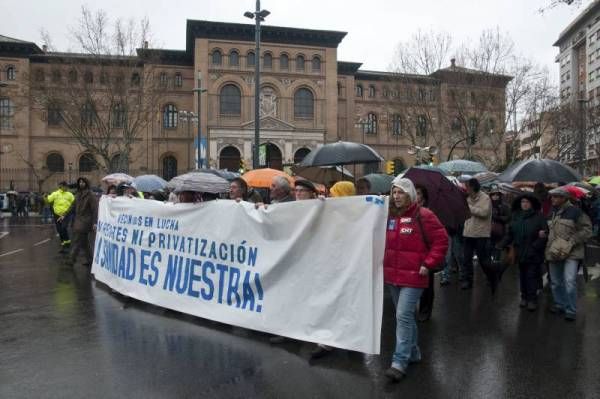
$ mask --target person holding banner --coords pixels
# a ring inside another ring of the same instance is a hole
[[[384,260],[384,281],[388,287],[396,310],[396,342],[391,367],[386,370],[385,376],[396,383],[405,377],[408,364],[421,361],[421,355],[417,340],[417,326],[415,315],[417,304],[424,289],[428,287],[430,270],[433,270],[444,261],[448,246],[448,237],[445,229],[433,212],[418,205],[415,185],[408,179],[397,176],[392,183]]]
[[[231,180],[230,187],[229,198],[233,200],[241,200],[253,203],[262,203],[263,200],[259,193],[252,188],[249,188],[245,180],[239,177],[238,177]]]

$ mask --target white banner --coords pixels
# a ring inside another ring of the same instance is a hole
[[[383,293],[383,260],[387,211],[387,201],[374,196],[301,201],[271,205],[266,209],[255,209],[253,204],[222,200],[196,204],[164,204],[157,201],[106,197],[101,198],[92,272],[97,279],[124,295],[159,306],[228,324],[371,354],[379,354]]]

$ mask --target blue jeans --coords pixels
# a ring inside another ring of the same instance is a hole
[[[565,311],[565,313],[574,315],[576,314],[577,296],[577,285],[576,280],[579,262],[579,260],[567,259],[568,260],[557,262],[549,262],[549,270],[551,278],[551,285],[554,302],[557,307]]]
[[[441,274],[441,281],[450,281],[450,272],[452,264],[455,259],[461,271],[462,269],[463,257],[462,238],[457,234],[448,236],[450,241],[445,259],[445,266]]]
[[[423,288],[400,287],[391,285],[388,285],[396,311],[396,341],[395,350],[392,359],[392,367],[405,372],[409,363],[419,361],[421,356],[417,341],[418,339],[417,325],[415,317],[416,306],[422,294]]]

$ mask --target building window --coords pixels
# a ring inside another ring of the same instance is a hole
[[[255,53],[253,52],[248,52],[246,57],[246,61],[247,67],[254,67],[255,65]]]
[[[112,114],[112,127],[115,128],[124,128],[126,123],[126,112],[125,107],[121,104],[117,104],[113,107]]]
[[[358,97],[362,98],[363,96],[363,89],[362,85],[357,85],[356,88],[356,97]]]
[[[63,156],[58,153],[52,153],[47,156],[46,161],[46,166],[49,172],[64,172],[64,160]]]
[[[220,50],[214,50],[212,53],[211,59],[212,65],[221,65],[222,63],[222,54]]]
[[[231,50],[229,54],[229,65],[232,66],[238,67],[239,65],[239,53],[235,50]]]
[[[59,106],[55,104],[52,104],[48,106],[47,117],[48,125],[51,126],[59,126],[62,121],[62,119],[61,110]]]
[[[95,113],[93,105],[89,102],[86,102],[83,106],[81,112],[81,126],[84,128],[92,128],[95,120]]]
[[[369,113],[367,116],[366,134],[377,134],[377,128],[378,130],[377,121],[377,115],[374,113]]]
[[[12,108],[12,104],[9,98],[0,98],[0,128],[13,128],[12,115],[13,117]]]
[[[280,69],[283,70],[288,70],[289,68],[289,56],[286,54],[281,54],[280,59]]]
[[[320,72],[321,70],[321,60],[318,56],[314,56],[312,60],[312,71],[315,72]]]
[[[182,87],[183,81],[182,74],[178,72],[175,75],[175,86],[178,87]]]
[[[43,82],[45,79],[44,71],[40,69],[37,69],[35,73],[35,80],[38,82]]]
[[[163,114],[163,128],[170,129],[177,127],[178,114],[177,107],[173,104],[168,104],[164,107]]]
[[[470,118],[468,122],[468,136],[470,144],[476,144],[477,128],[478,123],[476,118]]]
[[[222,115],[237,116],[241,115],[241,93],[240,89],[236,86],[232,84],[227,84],[221,89],[220,94],[220,114]]]
[[[78,80],[78,74],[76,70],[70,70],[68,74],[68,79],[70,83],[76,83]]]
[[[57,83],[59,83],[60,82],[62,78],[60,70],[55,69],[54,71],[53,69],[51,76],[52,82]]]
[[[425,116],[420,114],[417,118],[416,135],[419,137],[425,137],[427,133],[427,120]]]
[[[13,66],[9,66],[6,70],[6,79],[9,80],[15,80],[16,78],[16,72],[14,67]]]
[[[402,122],[401,118],[399,114],[394,114],[392,117],[392,125],[391,123],[392,131],[392,135],[400,136],[402,133]]]
[[[370,84],[369,89],[368,95],[370,98],[374,98],[376,94],[376,91],[375,86],[371,85]]]
[[[89,153],[85,153],[80,156],[79,161],[79,172],[90,172],[94,170],[98,169],[98,166],[93,155]]]
[[[486,133],[490,134],[493,134],[495,129],[495,121],[493,118],[490,118],[487,120]]]
[[[305,88],[300,88],[295,92],[294,97],[294,118],[314,118],[314,98],[313,93],[309,90]]]
[[[84,76],[83,78],[85,83],[88,84],[92,84],[93,82],[93,75],[91,71],[86,71],[84,72]]]
[[[302,55],[298,55],[296,58],[296,70],[299,71],[304,71],[305,69],[305,57]]]
[[[168,77],[166,72],[161,72],[159,76],[159,82],[161,87],[167,87],[168,83]]]
[[[139,86],[141,82],[141,78],[139,73],[135,72],[134,72],[131,77],[131,85],[135,87]]]
[[[422,102],[426,101],[427,97],[425,89],[422,89],[422,88],[418,90],[418,100]]]
[[[272,67],[272,54],[270,53],[265,53],[263,56],[263,67],[267,69],[271,69]]]
[[[342,96],[342,85],[339,81],[337,84],[337,92],[338,96]]]
[[[129,168],[129,164],[128,159],[127,157],[122,155],[123,154],[116,154],[111,158],[110,162],[110,166],[111,172],[116,172],[127,173]]]

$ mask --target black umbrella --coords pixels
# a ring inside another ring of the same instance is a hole
[[[457,230],[460,225],[471,215],[466,200],[466,195],[453,183],[447,178],[439,172],[431,170],[416,168],[411,168],[405,172],[403,177],[410,179],[416,185],[420,185],[426,188],[429,198],[427,207],[435,213],[444,226]]]
[[[530,160],[522,161],[513,165],[496,178],[502,182],[515,182],[520,181],[550,183],[567,182],[582,181],[582,179],[578,172],[568,166],[556,161],[547,159],[536,159]]]
[[[338,142],[326,144],[310,152],[299,165],[303,167],[312,166],[329,166],[380,162],[385,160],[374,149],[364,144],[350,142],[338,141]]]

